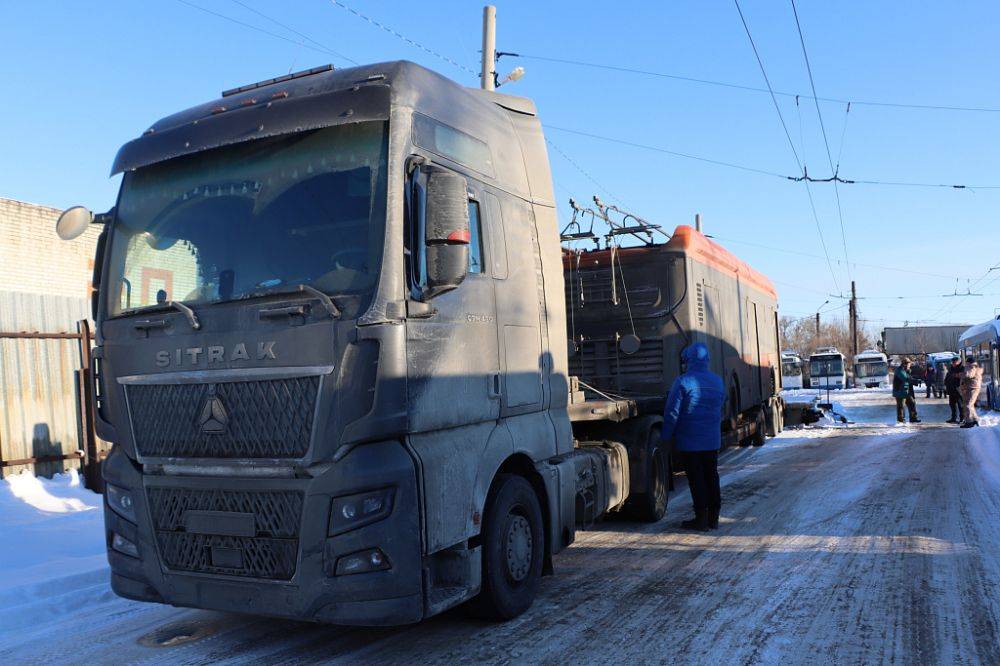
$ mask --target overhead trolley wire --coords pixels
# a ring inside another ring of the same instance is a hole
[[[300,41],[268,30],[260,27],[198,5],[187,0],[175,0],[178,2],[189,7],[254,31],[315,51],[336,57],[354,64],[358,63],[346,56],[321,45],[317,46],[304,41]]]
[[[765,88],[668,73],[631,67],[522,53],[509,54],[526,59],[634,74],[751,92],[768,94],[772,92]],[[1000,108],[991,107],[932,104],[916,104],[896,102],[887,102],[803,95],[799,93],[774,90],[773,95],[790,98],[799,97],[814,99],[822,102],[862,106],[924,110],[988,113],[1000,113]]]
[[[232,2],[284,29],[327,51],[355,65],[360,63],[345,55],[338,53],[326,45],[295,29],[268,15],[245,3],[240,0],[231,0]]]
[[[833,183],[845,259],[847,266],[848,277],[851,278],[851,272],[845,226],[837,179],[838,172],[834,165],[826,130],[816,91],[813,75],[796,7],[795,0],[790,0],[793,12],[811,89],[816,109],[829,166],[833,179]]]
[[[733,0],[759,66],[762,75],[769,92],[775,109],[791,150],[794,156],[799,172],[806,176],[803,166],[790,135],[772,87],[766,73],[763,63],[744,16],[738,0]],[[812,214],[816,225],[821,244],[834,285],[837,291],[841,291],[829,254],[822,231],[822,226],[819,221],[808,180],[804,180]]]
[[[458,62],[453,59],[410,38],[404,35],[392,28],[358,11],[339,0],[330,0],[332,4],[341,8],[349,12],[357,17],[390,34],[410,45],[454,66],[472,75],[479,76],[480,72]]]

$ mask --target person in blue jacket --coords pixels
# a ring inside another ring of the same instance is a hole
[[[721,447],[721,423],[725,392],[723,379],[709,370],[709,350],[702,342],[696,342],[683,349],[682,357],[686,369],[673,383],[666,401],[661,437],[665,441],[674,440],[673,451],[676,459],[685,470],[693,502],[695,518],[681,522],[681,527],[703,531],[717,528],[721,506],[721,492],[717,467],[719,451]]]

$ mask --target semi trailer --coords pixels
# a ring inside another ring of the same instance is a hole
[[[509,619],[528,609],[555,556],[574,541],[576,530],[626,508],[647,521],[663,517],[669,488],[670,450],[658,438],[659,409],[684,341],[708,340],[733,395],[724,427],[736,439],[758,434],[779,383],[771,285],[694,230],[681,228],[666,245],[625,251],[631,288],[657,289],[658,298],[634,303],[635,331],[622,351],[630,360],[606,370],[618,324],[604,328],[586,304],[571,302],[578,330],[567,327],[563,260],[544,138],[534,105],[527,99],[466,88],[411,62],[391,62],[340,70],[322,67],[228,90],[218,99],[166,117],[120,148],[111,172],[124,174],[115,207],[97,216],[81,206],[66,210],[56,226],[61,238],[72,239],[93,223],[101,224],[93,280],[95,419],[99,436],[114,444],[103,466],[106,538],[113,591],[127,599],[353,625],[390,625],[416,622],[462,603],[488,618]],[[587,286],[605,269],[606,253],[585,255],[575,273]],[[596,395],[569,375],[569,346],[585,386],[615,388],[614,394]],[[649,367],[636,374],[628,364],[640,359]]]

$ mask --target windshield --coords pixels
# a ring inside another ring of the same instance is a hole
[[[876,360],[870,361],[860,361],[855,364],[856,372],[856,376],[861,377],[874,377],[878,376],[885,377],[888,373],[888,366],[886,361]]]
[[[810,375],[814,377],[823,376],[833,376],[842,375],[844,371],[843,366],[843,358],[839,357],[826,357],[814,358],[810,360]]]
[[[108,311],[112,315],[173,300],[195,304],[229,300],[265,290],[280,290],[281,285],[309,284],[327,293],[369,293],[376,282],[382,252],[385,204],[386,132],[383,122],[366,122],[327,128],[283,137],[254,141],[175,159],[127,174],[118,204],[110,257]]]
[[[784,361],[781,365],[782,370],[782,374],[788,376],[796,376],[801,374],[801,368],[799,363],[792,361]]]

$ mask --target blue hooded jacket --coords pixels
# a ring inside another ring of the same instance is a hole
[[[666,401],[661,437],[665,441],[674,438],[674,449],[687,452],[720,450],[721,446],[721,422],[725,393],[724,384],[721,378],[709,370],[709,350],[703,343],[697,342],[682,350],[682,359],[687,363],[687,371],[674,381]]]

